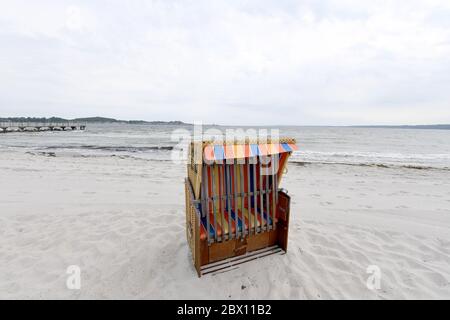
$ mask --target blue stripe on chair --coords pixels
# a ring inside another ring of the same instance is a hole
[[[215,231],[213,224],[210,223],[210,239],[214,239]],[[201,221],[204,227],[206,232],[207,229],[206,224],[207,226],[206,216],[202,218],[201,217]]]
[[[263,214],[263,218],[266,222],[267,220],[267,214],[265,211]],[[269,218],[269,224],[273,223],[272,222],[272,219],[270,215],[268,218]],[[261,211],[260,208],[259,207],[257,211],[260,215]]]
[[[283,148],[286,152],[290,152],[293,151],[291,147],[286,143],[283,143],[281,144]]]
[[[252,156],[257,156],[259,155],[259,151],[258,146],[257,144],[251,144],[250,147],[251,153],[252,151]]]
[[[215,234],[215,230],[213,224],[212,225],[210,221],[210,238],[213,239]],[[241,217],[238,217],[238,229],[241,233],[242,229],[242,221]],[[206,226],[207,225],[206,216],[202,218],[201,217],[201,221],[206,231]],[[236,216],[234,211],[233,210],[229,210],[231,211],[232,224],[234,225],[235,217]]]
[[[215,235],[215,230],[213,224],[210,223],[210,239],[214,239]],[[238,231],[241,232],[242,232],[243,228],[243,223],[241,217],[238,217]],[[268,224],[272,224],[272,218],[269,216],[268,218],[266,212],[263,213],[263,219],[267,222],[268,220]],[[201,221],[206,231],[206,216],[205,218],[201,218]],[[231,216],[233,220],[232,222],[234,225],[235,217],[235,213],[232,209],[231,211]],[[258,213],[260,213],[261,212],[259,208],[257,209]]]
[[[242,222],[241,217],[238,216],[238,227],[239,231],[242,231]],[[231,215],[233,220],[235,221],[235,213],[232,209],[231,211]]]
[[[222,145],[215,145],[214,148],[214,152],[215,160],[223,160],[225,159],[225,155],[224,148]]]

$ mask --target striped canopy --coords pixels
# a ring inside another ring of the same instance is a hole
[[[204,158],[208,161],[219,161],[228,159],[245,158],[253,157],[258,156],[265,156],[289,152],[299,150],[295,143],[267,143],[265,144],[226,144],[222,145],[218,144],[207,144],[204,149]]]

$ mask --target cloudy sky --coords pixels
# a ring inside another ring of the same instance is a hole
[[[373,1],[351,0],[272,0],[251,0],[243,1],[223,0],[106,1],[96,0],[14,1],[0,0],[0,116],[60,116],[64,117],[103,116],[127,119],[200,121],[228,124],[284,124],[315,125],[450,123],[450,0]]]

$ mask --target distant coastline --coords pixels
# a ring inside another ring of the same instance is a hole
[[[181,121],[155,121],[133,120],[120,120],[111,118],[101,117],[88,117],[82,118],[68,119],[57,117],[52,117],[48,118],[44,117],[9,117],[5,118],[0,118],[0,122],[64,122],[71,121],[75,122],[98,123],[107,123],[130,124],[139,124],[162,125],[190,125]]]
[[[450,124],[435,124],[433,125],[359,125],[351,126],[349,127],[364,128],[383,128],[402,129],[431,129],[446,130],[450,130]]]
[[[114,123],[118,124],[157,125],[193,125],[182,121],[157,121],[135,120],[122,120],[104,117],[86,117],[82,118],[68,119],[57,117],[11,117],[1,118],[0,116],[0,122],[64,122],[71,121],[75,122],[98,123]],[[430,125],[360,125],[336,126],[339,127],[362,128],[377,128],[400,129],[423,129],[446,130],[450,130],[450,124],[432,124]],[[210,126],[222,126],[217,124],[203,124]],[[299,125],[301,128],[303,125]],[[322,127],[328,127],[327,125]]]

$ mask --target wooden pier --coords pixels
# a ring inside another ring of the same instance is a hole
[[[66,122],[0,122],[0,133],[17,132],[29,132],[52,131],[65,131],[86,130],[86,123],[68,121]]]

